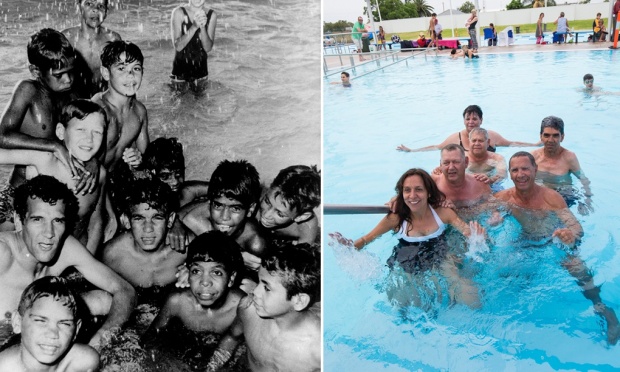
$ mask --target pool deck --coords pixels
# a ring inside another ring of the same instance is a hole
[[[494,46],[490,47],[486,46],[481,46],[478,51],[479,55],[495,54],[516,53],[551,52],[559,52],[589,50],[609,50],[609,47],[613,46],[613,42],[582,42],[578,43],[553,44],[539,45],[513,45],[506,47]],[[351,60],[352,58],[356,66],[360,65],[358,55],[354,54],[323,54],[325,66],[332,72],[346,70],[352,67]],[[414,49],[411,51],[406,51],[390,50],[365,54],[366,61],[360,63],[372,63],[372,59],[368,57],[397,53],[399,58],[408,57],[412,52],[424,55],[424,49]],[[451,49],[437,50],[433,49],[426,50],[426,55],[448,57]],[[620,53],[620,41],[617,49]]]

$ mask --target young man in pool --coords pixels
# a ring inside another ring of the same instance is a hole
[[[526,234],[530,231],[540,234],[540,227],[548,227],[550,238],[557,238],[568,247],[566,259],[561,263],[575,279],[583,291],[583,295],[594,303],[594,312],[604,318],[607,324],[607,339],[610,344],[616,344],[620,335],[620,324],[613,309],[604,304],[600,296],[600,287],[594,285],[592,273],[578,256],[575,251],[575,247],[583,235],[583,229],[579,222],[568,208],[567,204],[559,193],[549,188],[536,184],[535,180],[538,168],[534,156],[529,153],[521,151],[514,154],[509,160],[509,173],[515,187],[495,193],[496,198],[506,203]],[[554,213],[564,226],[558,228],[546,218],[541,216],[541,212]]]
[[[590,182],[581,168],[576,154],[560,145],[564,138],[564,123],[561,118],[553,116],[548,116],[543,119],[541,124],[540,135],[543,147],[532,151],[537,167],[536,180],[543,185],[559,192],[567,203],[569,207],[578,202],[578,210],[581,215],[587,215],[593,210],[591,196],[593,195],[590,186]],[[572,187],[572,179],[571,174],[580,180],[583,190],[584,201],[579,200],[579,196],[576,191]]]
[[[137,167],[141,162],[142,155],[146,149],[149,142],[147,112],[145,106],[135,97],[141,84],[143,75],[143,62],[144,58],[139,47],[132,43],[117,40],[107,43],[104,47],[101,54],[101,72],[103,79],[108,82],[108,88],[105,92],[95,95],[92,100],[102,106],[106,112],[108,121],[107,128],[106,150],[103,160],[104,165],[109,171],[113,171],[116,165],[121,159],[133,167]]]
[[[68,267],[73,267],[82,274],[87,281],[107,293],[93,291],[82,295],[93,315],[107,314],[106,320],[91,338],[89,344],[95,348],[99,347],[103,335],[113,328],[120,327],[127,319],[134,306],[135,292],[132,286],[103,264],[94,258],[90,252],[74,238],[66,233],[77,217],[78,203],[72,192],[61,182],[50,176],[40,175],[31,179],[16,189],[14,203],[16,214],[16,231],[0,233],[0,314],[10,314],[18,305],[22,291],[37,277],[61,275]]]
[[[105,130],[105,113],[101,107],[95,103],[84,99],[80,99],[69,102],[64,108],[55,129],[57,137],[71,155],[72,161],[85,167],[94,168],[98,164],[95,157],[101,146]],[[99,165],[98,178],[94,192],[77,194],[79,204],[78,217],[71,234],[77,239],[94,255],[102,242],[103,238],[103,221],[102,210],[104,206],[104,199],[106,179],[106,172],[104,167]],[[70,171],[53,153],[45,151],[18,149],[0,149],[0,164],[16,164],[26,166],[26,177],[31,178],[39,174],[52,175],[70,187],[75,188],[77,181],[72,175]]]
[[[210,231],[197,237],[190,243],[185,264],[189,271],[189,288],[172,293],[167,298],[161,310],[141,340],[147,348],[162,343],[167,352],[171,347],[185,356],[188,352],[186,331],[192,332],[199,340],[209,340],[210,345],[206,344],[201,345],[200,349],[203,354],[210,346],[214,348],[221,335],[227,331],[236,319],[238,306],[245,293],[237,287],[244,268],[239,246],[232,238],[218,231]],[[172,320],[179,320],[185,329],[181,332]],[[197,335],[211,335],[216,337],[201,337]]]
[[[92,192],[96,185],[95,178],[85,169],[73,161],[65,146],[58,142],[55,135],[56,125],[59,121],[62,107],[74,97],[72,90],[74,71],[75,51],[64,35],[57,31],[47,28],[39,31],[32,35],[27,47],[28,61],[32,79],[23,80],[17,83],[9,102],[0,119],[0,147],[7,149],[23,149],[47,151],[53,154],[70,170],[73,176],[80,176],[76,189],[76,193],[85,191]],[[26,181],[26,167],[21,165],[14,168],[9,183],[0,193],[0,230],[9,231],[13,229],[13,215],[10,213],[14,189]]]
[[[279,240],[288,240],[298,243],[314,243],[320,240],[318,219],[314,211],[320,204],[320,173],[315,166],[296,165],[288,167],[280,171],[269,188],[262,197],[259,210],[256,217],[262,227],[268,231],[272,238]]]
[[[108,7],[108,0],[76,0],[79,11],[80,19],[80,26],[71,27],[62,31],[71,43],[77,52],[80,69],[80,81],[76,84],[82,97],[89,98],[95,94],[104,90],[106,86],[101,74],[101,62],[100,53],[106,43],[122,39],[119,34],[102,26],[107,15]]]
[[[68,283],[62,278],[54,276],[48,276],[36,280],[29,285],[22,294],[17,311],[13,312],[12,323],[15,334],[22,334],[19,344],[11,346],[0,353],[0,371],[20,372],[37,371],[53,371],[76,372],[93,371],[97,370],[100,362],[99,355],[92,347],[74,342],[81,325],[81,321],[78,317],[78,307],[76,297],[69,288]]]
[[[186,255],[173,250],[166,242],[167,234],[175,218],[175,213],[178,203],[176,196],[167,185],[156,179],[139,179],[129,184],[124,197],[123,207],[123,213],[120,218],[122,224],[126,230],[105,244],[103,249],[102,262],[112,269],[136,288],[138,295],[138,303],[156,302],[159,306],[176,281],[176,275],[177,267],[185,262]]]
[[[291,245],[278,249],[269,250],[269,254],[264,258],[259,271],[259,284],[251,295],[244,297],[239,304],[237,319],[219,345],[210,362],[207,371],[218,371],[230,357],[243,336],[247,345],[247,356],[249,369],[253,371],[320,371],[321,366],[320,333],[320,319],[316,314],[309,310],[320,297],[320,249],[306,244]]]
[[[469,151],[470,144],[469,141],[469,132],[476,127],[481,127],[483,120],[483,114],[481,108],[477,105],[470,105],[464,110],[463,115],[464,129],[447,137],[443,142],[437,145],[432,145],[415,149],[411,149],[401,144],[397,149],[399,151],[410,152],[414,152],[434,150],[440,150],[448,144],[459,144],[465,151]],[[539,143],[528,143],[524,142],[507,140],[497,132],[487,129],[489,137],[489,145],[488,150],[494,152],[498,146],[522,147],[533,146],[539,146]]]
[[[259,233],[258,223],[252,217],[261,194],[261,187],[258,173],[253,165],[244,160],[230,161],[224,160],[217,167],[211,177],[206,201],[199,201],[186,205],[179,213],[180,219],[196,236],[208,231],[217,230],[231,237],[240,245],[246,266],[256,272],[260,266],[260,259],[265,249],[266,241]]]

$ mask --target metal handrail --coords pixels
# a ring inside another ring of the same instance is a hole
[[[391,56],[397,58],[393,58],[393,62],[384,66],[379,65],[379,61],[382,57],[370,60],[356,65],[355,62],[354,56],[360,56],[356,53],[352,54],[342,54],[338,55],[341,60],[341,65],[343,65],[341,57],[344,56],[349,56],[351,67],[340,69],[333,72],[328,71],[326,59],[328,57],[335,57],[335,55],[329,56],[325,55],[323,56],[324,66],[324,77],[326,77],[338,74],[349,69],[356,72],[356,67],[372,62],[376,62],[379,67],[375,69],[351,78],[351,80],[356,79],[385,68],[404,61],[408,61],[409,59],[422,54],[426,55],[426,52],[430,50],[434,50],[437,56],[437,48],[424,48],[422,51],[417,48],[408,48],[391,52],[383,51],[364,53],[364,56],[376,54],[385,54],[385,58]],[[412,50],[412,54],[401,59],[397,56],[402,52],[406,52]]]

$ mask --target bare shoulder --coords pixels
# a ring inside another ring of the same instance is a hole
[[[6,349],[0,353],[0,371],[14,371],[19,370],[20,364],[20,358],[19,345],[15,345]]]
[[[134,110],[139,116],[140,118],[144,118],[146,115],[147,111],[145,106],[143,103],[136,99],[135,101]]]
[[[0,272],[3,272],[5,268],[9,267],[14,260],[14,256],[13,252],[12,247],[14,243],[14,232],[0,232]]]
[[[500,161],[505,162],[505,160],[504,156],[498,153],[494,152],[488,152],[490,156],[490,158],[494,160],[499,162]]]
[[[75,343],[71,348],[64,359],[68,362],[66,371],[94,371],[98,369],[100,362],[100,357],[96,350],[90,346],[83,344],[79,344]]]
[[[500,200],[505,201],[509,201],[512,196],[512,188],[510,189],[502,190],[494,194],[494,197]]]
[[[97,92],[92,98],[91,96],[91,101],[96,103],[103,108],[107,110],[107,108],[103,99],[103,92]]]
[[[562,209],[566,209],[567,205],[564,199],[559,192],[552,189],[546,187],[540,186],[543,193],[543,197],[545,202],[550,209],[555,210]]]
[[[39,93],[39,84],[35,81],[31,79],[25,79],[18,82],[15,87],[13,94],[14,98],[25,97],[31,97]]]
[[[103,261],[105,264],[109,264],[117,259],[121,259],[126,256],[126,252],[130,244],[132,243],[131,234],[130,232],[125,232],[115,237],[108,242],[103,246]]]
[[[445,223],[449,223],[453,221],[457,216],[456,212],[453,209],[449,208],[439,207],[434,208],[435,211],[441,220]]]
[[[110,42],[115,41],[122,40],[120,34],[114,31],[104,27],[103,30],[103,32],[107,41]]]
[[[70,42],[71,42],[71,38],[75,38],[79,34],[80,26],[74,26],[61,31],[61,33],[65,35]]]

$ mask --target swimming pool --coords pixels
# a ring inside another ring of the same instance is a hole
[[[596,285],[603,284],[601,295],[609,306],[620,312],[620,258],[617,202],[620,196],[616,186],[620,181],[614,154],[619,96],[591,96],[579,91],[584,73],[593,73],[596,84],[610,91],[620,91],[620,77],[610,72],[618,58],[616,53],[607,51],[573,52],[485,55],[477,60],[453,60],[443,57],[419,57],[362,77],[363,67],[352,73],[352,89],[324,83],[324,204],[364,204],[381,205],[391,197],[398,177],[408,168],[421,167],[429,171],[439,164],[439,152],[403,153],[394,150],[400,143],[413,147],[439,143],[448,135],[462,128],[462,110],[471,103],[480,105],[484,113],[483,127],[497,131],[508,139],[537,142],[541,119],[550,114],[565,120],[565,147],[577,153],[583,170],[592,182],[595,212],[589,216],[582,216],[572,209],[586,231],[579,255],[593,272]],[[387,273],[384,265],[396,240],[388,233],[361,252],[350,252],[337,245],[324,248],[324,370],[391,371],[519,371],[586,370],[611,371],[620,367],[619,346],[608,346],[599,319],[575,282],[559,263],[564,254],[551,243],[529,250],[517,242],[516,226],[508,224],[501,229],[488,231],[497,243],[489,254],[483,255],[484,263],[466,262],[466,270],[482,289],[483,307],[479,310],[438,305],[431,314],[410,308],[405,312],[392,307],[381,290]],[[323,225],[325,243],[330,242],[329,233],[337,231],[350,238],[357,238],[375,226],[382,215],[326,216]],[[499,148],[499,152],[507,158],[521,148]]]

